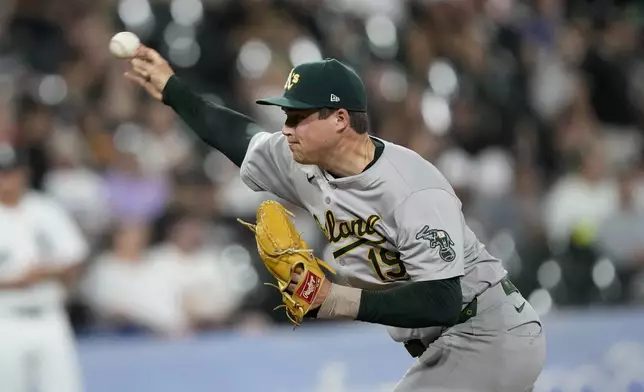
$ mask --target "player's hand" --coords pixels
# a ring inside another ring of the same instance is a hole
[[[328,279],[324,279],[321,286],[319,291],[310,309],[315,309],[322,305],[329,293],[331,289],[331,283]],[[297,270],[292,273],[287,291],[291,294],[293,293],[295,289],[301,278],[301,270]]]
[[[132,69],[125,73],[125,77],[144,88],[152,97],[160,101],[162,101],[163,91],[168,81],[174,72],[166,60],[156,51],[142,44],[135,52],[131,61]]]

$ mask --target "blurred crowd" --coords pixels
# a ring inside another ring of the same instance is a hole
[[[269,195],[253,193],[240,182],[237,168],[222,155],[200,142],[167,106],[152,100],[122,77],[128,62],[109,57],[108,40],[117,31],[130,30],[168,59],[177,73],[208,99],[253,116],[263,128],[278,132],[284,119],[279,109],[254,105],[255,98],[280,94],[290,68],[300,63],[333,56],[347,63],[362,75],[369,92],[372,134],[414,149],[444,172],[462,200],[467,221],[493,254],[503,259],[511,278],[543,315],[560,307],[608,304],[644,304],[644,178],[643,145],[644,73],[642,29],[644,6],[640,1],[561,0],[3,0],[0,11],[0,142],[20,145],[29,150],[33,189],[50,194],[74,216],[93,248],[71,297],[69,311],[77,331],[152,332],[166,337],[231,326],[253,329],[285,321],[282,312],[271,312],[279,302],[278,292],[261,284],[271,280],[256,255],[254,238],[235,218],[253,219],[255,207]],[[329,258],[322,235],[306,213],[296,209],[298,226],[317,253]]]

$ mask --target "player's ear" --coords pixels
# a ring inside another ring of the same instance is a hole
[[[347,110],[343,109],[338,109],[335,114],[336,123],[338,132],[342,132],[348,128],[350,124],[350,116]]]

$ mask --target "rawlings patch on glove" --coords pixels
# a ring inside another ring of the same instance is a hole
[[[309,311],[326,277],[320,266],[335,274],[335,270],[323,261],[315,257],[311,250],[298,232],[292,220],[293,214],[276,201],[265,201],[259,206],[256,216],[257,223],[253,225],[238,219],[238,221],[254,232],[259,254],[264,264],[277,281],[277,285],[269,284],[278,288],[282,295],[283,304],[276,308],[285,307],[287,316],[296,326],[300,325],[304,317]],[[300,274],[300,279],[291,293],[288,289],[290,284],[294,283],[291,279],[294,274]]]

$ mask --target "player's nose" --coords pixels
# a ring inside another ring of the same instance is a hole
[[[285,124],[282,128],[282,134],[288,138],[289,137],[293,135],[293,128],[286,125]]]

